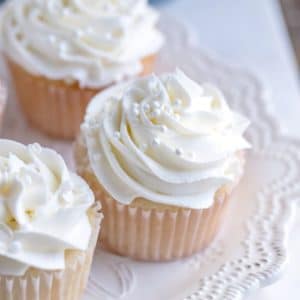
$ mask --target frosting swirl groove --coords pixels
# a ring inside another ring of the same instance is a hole
[[[234,182],[242,173],[242,164],[236,152],[251,147],[242,136],[249,124],[247,119],[231,110],[221,92],[210,84],[199,85],[191,80],[178,69],[177,72],[163,75],[159,77],[154,75],[136,81],[123,84],[113,87],[95,97],[88,108],[82,132],[88,151],[90,166],[100,182],[109,193],[118,201],[124,204],[129,204],[136,198],[142,197],[153,202],[196,209],[206,208],[212,205],[216,191],[224,185]]]
[[[69,172],[61,156],[49,149],[43,148],[37,144],[25,146],[16,142],[5,140],[0,140],[0,274],[18,276],[23,275],[29,267],[33,267],[45,270],[65,269],[65,250],[69,249],[86,250],[88,246],[92,229],[88,218],[87,211],[94,201],[93,194],[85,182],[75,174]]]
[[[92,0],[71,0],[67,1],[59,0],[11,0],[3,8],[1,19],[1,45],[8,56],[27,70],[36,75],[40,75],[56,80],[76,81],[83,87],[99,88],[116,81],[121,80],[127,76],[136,75],[142,71],[141,59],[156,53],[162,45],[163,40],[162,36],[155,27],[159,15],[147,4],[147,0],[118,0],[114,1]]]

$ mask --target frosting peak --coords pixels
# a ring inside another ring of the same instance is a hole
[[[28,71],[36,75],[40,75],[56,80],[76,81],[82,86],[94,88],[102,87],[129,76],[137,75],[142,69],[141,60],[145,57],[156,53],[162,45],[163,38],[155,27],[159,15],[148,5],[146,0],[118,0],[114,1],[90,0],[10,0],[3,8],[1,19],[1,43],[5,52],[9,57],[22,66]]]
[[[212,204],[216,192],[219,188],[236,180],[242,172],[241,160],[236,156],[238,151],[248,148],[249,144],[242,136],[249,123],[244,117],[232,111],[229,107],[222,93],[212,85],[208,84],[199,85],[177,69],[177,72],[158,76],[154,75],[114,87],[95,97],[89,106],[82,130],[86,142],[91,166],[99,181],[114,198],[124,204],[130,204],[135,198],[142,197],[152,201],[165,204],[198,209],[208,207]]]
[[[84,250],[88,247],[91,231],[91,226],[88,218],[87,211],[94,201],[93,194],[85,183],[77,176],[69,172],[62,158],[54,151],[43,148],[37,144],[30,145],[26,147],[19,143],[6,140],[0,140],[0,274],[9,275],[23,275],[29,267],[34,267],[47,270],[63,269],[65,250],[70,249]]]

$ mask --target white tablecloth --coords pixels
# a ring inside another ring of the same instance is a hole
[[[300,124],[299,120],[300,110],[300,100],[299,77],[294,56],[278,1],[274,0],[245,0],[241,1],[231,0],[169,0],[158,6],[161,10],[182,20],[194,33],[195,39],[199,46],[217,55],[229,63],[243,66],[253,72],[262,80],[270,95],[270,106],[274,115],[279,119],[282,130],[292,136],[300,137]],[[299,254],[300,250],[300,218],[296,216],[294,230],[290,244],[291,251],[290,262],[281,280],[270,286],[250,296],[250,300],[280,300],[284,299],[295,300],[300,299],[300,277],[298,273],[300,262]]]

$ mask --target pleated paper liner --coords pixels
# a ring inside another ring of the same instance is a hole
[[[20,66],[7,58],[6,59],[13,80],[19,102],[24,113],[30,123],[35,127],[41,130],[45,133],[53,137],[67,139],[73,139],[77,134],[84,116],[87,105],[93,96],[106,88],[96,89],[80,88],[79,84],[68,84],[63,81],[57,81],[32,75]],[[155,55],[147,57],[142,61],[144,69],[141,75],[150,74],[154,68]]]
[[[103,224],[102,235],[101,239],[102,245],[110,251],[123,256],[127,256],[138,260],[153,261],[165,261],[183,258],[198,252],[207,247],[214,239],[217,233],[224,213],[228,198],[224,192],[223,197],[215,201],[213,206],[208,209],[194,210],[181,208],[176,211],[168,210],[150,209],[150,210],[139,207],[133,207],[120,204],[106,194],[101,200],[104,212],[107,217]]]
[[[75,146],[75,156],[78,172],[88,183],[96,195],[96,199],[101,202],[105,218],[101,230],[101,244],[110,251],[117,254],[130,257],[138,260],[151,261],[166,261],[178,259],[189,256],[200,251],[208,246],[215,238],[220,228],[229,200],[232,191],[232,187],[225,187],[219,190],[216,194],[213,205],[207,209],[190,209],[158,205],[157,208],[150,208],[146,206],[136,204],[124,205],[119,203],[111,197],[101,186],[89,167],[86,150],[79,138]]]
[[[24,276],[0,276],[0,299],[3,300],[80,300],[86,286],[91,266],[93,256],[98,237],[102,215],[99,211],[101,205],[97,204],[90,211],[90,219],[93,229],[88,249],[85,251],[78,251],[72,250],[66,251],[66,266],[64,270],[54,271],[48,271],[31,268],[26,272]]]
[[[3,121],[4,113],[6,105],[7,99],[7,91],[3,81],[2,82],[0,78],[0,129],[1,129]]]

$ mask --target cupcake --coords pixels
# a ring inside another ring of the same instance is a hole
[[[3,7],[0,27],[1,47],[11,72],[21,106],[29,121],[35,126],[51,136],[62,138],[72,138],[77,134],[85,112],[86,107],[92,96],[113,84],[143,74],[152,72],[155,57],[161,47],[163,40],[162,36],[155,27],[159,16],[144,0],[128,1],[88,1],[84,0],[76,1],[48,0],[11,0]]]
[[[245,118],[230,109],[222,93],[210,84],[199,85],[177,69],[177,72],[158,76],[154,75],[115,86],[96,96],[89,105],[82,128],[81,134],[76,143],[75,154],[78,172],[84,177],[101,203],[105,217],[101,235],[104,246],[112,252],[139,260],[154,261],[173,260],[192,255],[210,244],[218,232],[232,192],[242,175],[244,162],[243,153],[250,146],[242,136],[249,123]]]
[[[4,86],[3,82],[0,81],[0,128],[1,128],[3,120],[4,111],[6,106],[7,97],[6,90]]]
[[[26,146],[16,142],[7,140],[0,140],[0,283],[0,300],[43,300],[47,299],[64,300],[68,299],[79,300],[86,285],[99,229],[101,218],[99,211],[99,204],[95,205],[93,193],[85,182],[79,177],[68,170],[61,156],[52,150],[43,148],[37,144]]]

